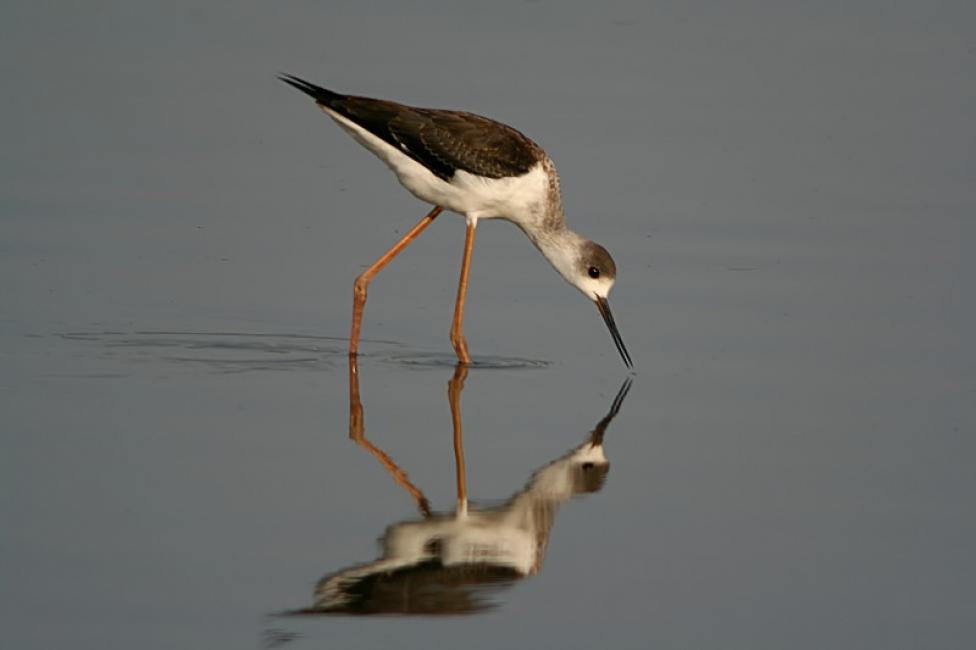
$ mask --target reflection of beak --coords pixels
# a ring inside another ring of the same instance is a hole
[[[611,313],[608,301],[606,297],[597,296],[595,300],[596,305],[609,329],[617,348],[620,353],[625,364],[628,368],[632,368],[633,364],[629,354],[626,349]]]
[[[613,402],[609,411],[596,426],[590,435],[590,444],[595,447],[603,444],[604,434],[609,424],[619,412],[623,402],[631,387],[632,383],[632,377],[627,377],[618,392]]]

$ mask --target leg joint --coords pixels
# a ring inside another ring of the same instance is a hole
[[[365,297],[369,281],[366,273],[358,275],[354,282],[354,295],[358,297]]]

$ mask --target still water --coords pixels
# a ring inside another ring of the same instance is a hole
[[[375,648],[379,647],[968,648],[974,643],[974,373],[976,196],[976,97],[971,2],[900,8],[867,0],[834,6],[507,2],[429,5],[90,2],[76,7],[12,1],[0,9],[0,129],[0,645],[21,648]],[[345,354],[353,278],[428,210],[398,187],[386,169],[274,76],[287,71],[340,90],[418,104],[473,110],[515,125],[549,150],[560,170],[569,223],[611,249],[619,267],[613,311],[636,367],[627,373],[595,309],[557,277],[517,229],[492,221],[479,227],[464,325],[475,367],[457,370],[448,339],[464,221],[446,214],[371,285],[359,362],[351,369]]]

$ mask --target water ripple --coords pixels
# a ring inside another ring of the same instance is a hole
[[[236,373],[262,371],[329,370],[345,365],[347,354],[347,338],[340,337],[279,333],[176,331],[162,330],[67,332],[56,335],[65,341],[93,344],[98,358],[136,363],[163,362],[205,368],[217,373]],[[451,352],[430,352],[402,349],[402,345],[394,341],[364,340],[370,351],[360,355],[361,362],[376,361],[413,369],[454,368],[458,362]],[[544,360],[488,355],[474,357],[471,367],[475,369],[529,370],[547,368],[553,364]]]
[[[385,361],[402,366],[412,368],[454,368],[457,364],[457,358],[453,354],[410,352],[408,353],[396,353],[388,355]],[[506,370],[531,369],[541,369],[549,367],[553,364],[548,361],[516,357],[494,356],[476,356],[472,358],[471,369],[502,369]]]

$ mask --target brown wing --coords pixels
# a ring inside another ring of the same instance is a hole
[[[490,179],[524,175],[541,157],[541,152],[535,144],[515,129],[481,116],[469,113],[441,110],[408,108],[401,111],[386,127],[406,153],[423,164],[440,177],[450,179],[458,169]]]
[[[282,80],[310,95],[320,104],[331,109],[402,151],[444,180],[450,180],[458,169],[489,178],[501,178],[525,174],[543,155],[542,150],[528,138],[513,128],[479,115],[457,111],[417,108],[383,100],[341,95],[291,76],[281,76]]]

